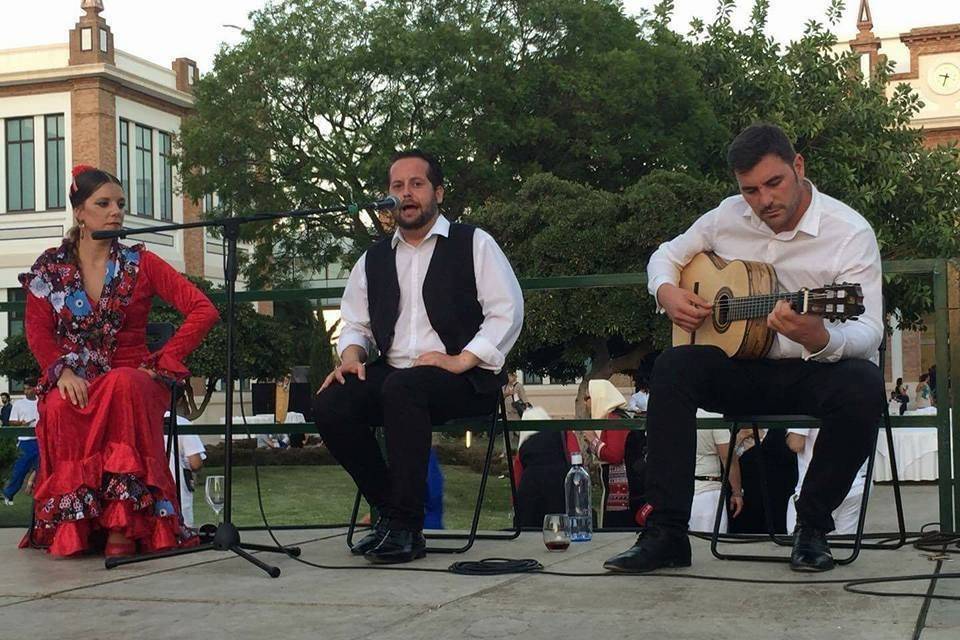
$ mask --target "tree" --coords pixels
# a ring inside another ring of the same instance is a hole
[[[419,145],[441,156],[448,178],[445,212],[454,219],[494,196],[511,197],[525,177],[541,172],[619,190],[650,170],[703,164],[705,156],[722,145],[724,131],[716,122],[683,50],[673,42],[653,43],[638,37],[638,24],[613,0],[387,0],[371,4],[333,0],[288,0],[273,3],[253,14],[253,25],[242,44],[219,52],[212,71],[196,85],[197,115],[183,124],[180,157],[187,191],[194,197],[217,191],[224,211],[242,213],[348,202],[382,190],[389,157],[396,148]],[[253,286],[331,264],[348,252],[359,253],[384,230],[380,221],[363,213],[348,213],[305,222],[260,225],[246,230],[258,244],[248,271]]]
[[[643,271],[650,254],[658,245],[686,228],[701,213],[714,205],[725,192],[726,186],[678,172],[655,171],[621,193],[612,193],[543,174],[530,178],[524,185],[516,198],[508,202],[490,202],[471,219],[485,228],[494,230],[519,277],[574,275]],[[636,370],[648,352],[667,345],[666,325],[659,320],[652,298],[643,291],[626,287],[539,292],[525,295],[525,327],[510,357],[510,365],[564,380],[582,376],[577,400],[584,399],[589,379],[607,378],[616,373]]]
[[[238,303],[235,309],[235,329],[234,374],[237,379],[278,379],[287,373],[291,365],[293,345],[290,328],[273,317],[258,313],[251,304]],[[193,375],[206,378],[204,396],[198,404],[190,387],[187,387],[187,401],[191,412],[187,419],[194,420],[203,413],[210,401],[218,383],[226,375],[226,324],[220,321],[207,335],[202,343],[187,359],[185,363]],[[169,322],[178,327],[182,322],[182,316],[172,307],[161,301],[156,302],[149,316],[150,322]],[[212,284],[206,280],[191,278],[194,283],[208,294],[212,289]],[[226,303],[216,303],[222,319],[226,318]]]
[[[0,375],[13,379],[22,380],[32,377],[40,377],[40,368],[28,346],[25,334],[16,334],[7,337],[5,346],[0,353]]]

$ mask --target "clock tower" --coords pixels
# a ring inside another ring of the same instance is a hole
[[[866,76],[872,75],[878,65],[887,61],[888,57],[894,62],[896,72],[891,75],[887,93],[892,94],[898,84],[907,83],[920,97],[925,106],[914,117],[912,125],[923,128],[925,141],[929,146],[960,141],[960,24],[954,24],[916,28],[894,37],[879,37],[873,34],[874,23],[868,1],[861,0],[857,16],[858,35],[848,43],[849,48],[861,55],[861,68]]]

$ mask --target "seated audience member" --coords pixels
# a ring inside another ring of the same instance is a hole
[[[575,433],[571,431],[522,431],[520,435],[518,454],[514,459],[514,476],[517,483],[517,497],[518,503],[515,507],[518,522],[521,527],[540,528],[543,524],[544,515],[552,513],[565,513],[564,481],[570,466],[570,454],[580,450]],[[535,420],[548,420],[552,417],[541,407],[534,406],[524,412],[522,421]]]
[[[640,378],[637,382],[636,392],[628,399],[626,406],[626,410],[631,413],[637,415],[646,414],[649,397],[649,384],[646,378]]]
[[[691,531],[712,531],[721,490],[722,466],[726,461],[729,447],[729,431],[725,429],[703,430],[697,429],[697,437],[694,494],[689,525]],[[734,519],[743,511],[744,501],[738,456],[734,454],[729,475],[731,488],[729,511]],[[728,512],[725,508],[721,514],[720,533],[726,533],[728,529]],[[720,414],[713,414],[700,410],[697,417],[719,417]]]
[[[798,478],[794,494],[788,499],[786,517],[787,531],[792,531],[796,523],[796,511],[795,502],[799,498],[806,473],[814,454],[814,447],[820,429],[797,429],[788,429],[786,442],[790,449],[797,454]],[[836,528],[831,533],[840,534],[854,534],[857,528],[862,498],[865,486],[867,469],[866,461],[857,474],[849,492],[839,507],[831,513]]]
[[[915,395],[914,409],[922,409],[932,406],[932,390],[928,382],[929,375],[925,373],[920,376]]]
[[[630,505],[630,485],[628,480],[627,469],[631,461],[626,459],[628,438],[644,439],[641,431],[607,429],[600,431],[583,431],[581,435],[586,450],[594,455],[600,464],[601,489],[602,489],[599,527],[635,527],[636,523]],[[589,380],[586,402],[592,419],[619,419],[630,417],[625,411],[626,399],[609,380]]]
[[[742,486],[745,499],[740,515],[729,522],[729,532],[734,533],[766,533],[768,530],[764,505],[762,497],[761,480],[758,457],[762,454],[766,476],[767,490],[772,510],[771,517],[775,533],[789,533],[786,524],[786,500],[792,494],[797,483],[797,467],[795,454],[787,447],[785,429],[772,429],[761,431],[761,443],[757,446],[746,446],[753,442],[752,430],[744,429],[740,432],[747,435],[738,447],[744,449],[739,461]]]

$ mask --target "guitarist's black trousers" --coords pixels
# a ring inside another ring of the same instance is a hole
[[[808,414],[822,419],[820,431],[796,507],[799,520],[828,532],[835,528],[831,514],[844,499],[871,448],[885,399],[883,378],[878,366],[868,361],[854,358],[828,363],[790,359],[739,360],[728,358],[722,350],[712,346],[686,345],[667,349],[657,358],[651,380],[647,420],[646,498],[653,509],[647,520],[660,525],[685,528],[689,520],[694,489],[697,407],[724,414]]]

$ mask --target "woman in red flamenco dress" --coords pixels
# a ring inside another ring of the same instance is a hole
[[[88,166],[75,167],[70,193],[75,223],[60,247],[48,249],[20,279],[27,292],[25,325],[28,343],[41,368],[39,418],[36,429],[40,450],[40,465],[35,492],[35,524],[19,546],[42,546],[55,556],[71,556],[103,547],[107,556],[124,556],[192,543],[177,511],[176,487],[164,455],[163,417],[171,393],[164,383],[190,375],[182,362],[218,320],[216,308],[193,284],[142,245],[126,246],[115,240],[93,240],[92,231],[121,228],[126,204],[118,178]],[[147,318],[155,294],[174,306],[186,317],[181,327],[162,349],[150,355],[145,341]]]

